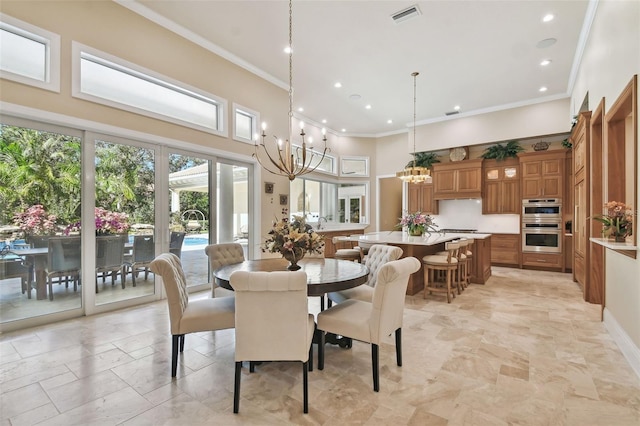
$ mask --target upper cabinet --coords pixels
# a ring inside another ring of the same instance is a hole
[[[408,212],[411,213],[419,212],[429,214],[438,214],[438,201],[433,198],[433,183],[408,183]]]
[[[564,182],[563,177],[566,154],[566,150],[552,150],[554,151],[536,152],[531,152],[519,154],[522,177],[521,186],[521,194],[523,199],[537,198],[541,197],[563,199]]]
[[[482,159],[476,159],[457,162],[439,163],[433,165],[433,178],[434,200],[449,199],[458,199],[481,198],[482,192]]]
[[[484,187],[482,209],[482,214],[520,214],[521,203],[520,194],[520,166],[517,158],[511,158],[503,161],[491,160],[485,160],[483,164],[483,182]]]

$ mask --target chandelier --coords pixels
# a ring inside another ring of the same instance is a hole
[[[274,136],[275,143],[271,153],[265,143],[266,131],[266,123],[262,123],[261,143],[254,143],[254,156],[263,169],[272,174],[287,176],[291,182],[297,177],[313,172],[322,162],[328,150],[326,146],[326,129],[322,129],[324,147],[321,154],[313,149],[311,137],[308,139],[309,143],[305,142],[304,122],[300,121],[300,128],[301,146],[293,145],[292,134],[293,106],[293,93],[292,78],[293,72],[292,51],[292,1],[289,0],[289,43],[288,47],[289,63],[289,85],[288,138],[284,142]],[[262,150],[266,158],[261,159],[259,154]]]
[[[424,167],[417,167],[416,164],[416,77],[420,74],[414,71],[411,75],[414,81],[413,90],[413,160],[412,165],[407,167],[403,170],[396,173],[396,177],[401,178],[404,182],[415,183],[420,183],[431,179],[429,170]]]

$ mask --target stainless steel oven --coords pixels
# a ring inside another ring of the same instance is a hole
[[[523,199],[522,216],[523,222],[538,220],[548,221],[551,220],[562,222],[562,203],[560,199]]]
[[[522,252],[562,253],[563,227],[561,221],[546,220],[548,221],[536,220],[531,221],[523,221],[522,228]]]

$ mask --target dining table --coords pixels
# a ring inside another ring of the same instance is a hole
[[[361,285],[367,281],[369,270],[364,264],[343,260],[328,258],[304,258],[297,263],[307,275],[307,296],[322,296],[326,293],[343,290]],[[282,258],[268,258],[270,259],[246,260],[240,263],[230,264],[213,271],[215,283],[223,288],[232,289],[230,282],[230,277],[233,272],[240,271],[264,271],[268,272],[281,271],[287,271],[288,261]]]

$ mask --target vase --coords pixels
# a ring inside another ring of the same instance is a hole
[[[422,236],[424,232],[424,230],[423,229],[418,227],[419,228],[410,228],[408,232],[410,236]]]
[[[283,256],[286,260],[290,262],[290,263],[287,267],[288,270],[293,271],[298,270],[302,267],[297,264],[304,257],[305,253],[301,248],[294,248],[293,251],[287,251],[283,252]]]
[[[626,237],[623,235],[616,235],[615,238],[615,242],[619,242],[624,243],[626,241]]]

